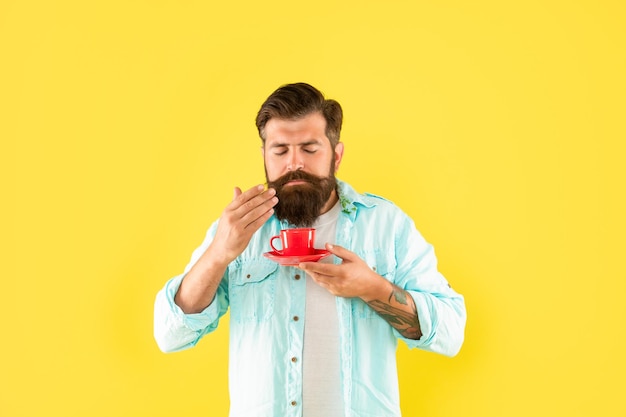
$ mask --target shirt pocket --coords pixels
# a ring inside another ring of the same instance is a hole
[[[229,285],[230,313],[231,319],[237,322],[253,322],[257,323],[269,320],[274,312],[277,272],[278,264],[264,259],[257,260],[245,260],[233,265],[229,266]]]
[[[374,250],[365,252],[357,253],[368,265],[372,270],[386,279],[391,282],[393,282],[396,268],[396,263],[392,253],[391,255],[389,251],[379,250]],[[352,298],[352,309],[353,317],[358,318],[368,318],[379,317],[378,315],[369,305],[359,298]]]

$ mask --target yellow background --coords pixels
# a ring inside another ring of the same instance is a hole
[[[260,104],[281,83],[308,81],[343,104],[345,155],[339,176],[361,190],[386,196],[408,212],[437,251],[442,272],[466,298],[469,317],[464,348],[455,359],[399,347],[402,405],[405,416],[625,416],[624,393],[626,314],[624,252],[625,219],[626,11],[623,1],[328,1],[307,2],[281,1],[0,1],[0,167],[1,189],[0,416],[227,416],[227,326],[202,341],[195,349],[171,355],[160,354],[152,338],[153,297],[169,277],[179,274],[210,224],[230,200],[234,185],[248,187],[265,180],[253,119]]]

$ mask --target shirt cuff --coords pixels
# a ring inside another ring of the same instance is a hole
[[[402,335],[399,331],[394,328],[393,330],[397,337],[405,342],[409,348],[423,348],[429,345],[430,341],[430,336],[432,333],[432,321],[430,311],[430,304],[428,298],[424,294],[415,291],[407,290],[413,299],[416,307],[418,319],[420,325],[421,337],[417,340],[408,338]]]
[[[188,314],[184,313],[180,307],[175,303],[174,299],[177,292],[185,275],[184,274],[173,278],[169,281],[167,283],[164,290],[167,302],[170,310],[179,323],[191,330],[198,331],[203,330],[215,322],[219,319],[219,311],[217,297],[202,311],[198,313],[192,313]]]

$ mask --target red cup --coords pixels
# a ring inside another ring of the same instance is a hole
[[[280,231],[280,235],[274,236],[270,239],[270,245],[274,251],[280,255],[289,256],[298,256],[315,254],[314,244],[315,228],[295,228],[293,229],[284,229]],[[275,239],[280,239],[282,244],[282,249],[277,249],[273,243]]]

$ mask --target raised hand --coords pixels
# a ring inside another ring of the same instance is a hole
[[[271,216],[273,212],[273,208],[278,201],[274,189],[264,190],[264,186],[260,185],[242,192],[239,188],[235,188],[233,201],[225,208],[219,221],[216,233],[213,240],[207,249],[190,270],[183,280],[175,297],[176,304],[186,313],[198,313],[208,306],[215,296],[219,284],[229,263],[237,257],[247,246],[252,236]]]
[[[262,184],[242,192],[239,186],[235,188],[233,201],[225,209],[220,217],[217,230],[212,245],[212,252],[214,256],[218,257],[225,262],[229,262],[235,259],[247,246],[252,236],[273,214],[273,208],[278,201],[275,190],[271,188],[265,190]]]

